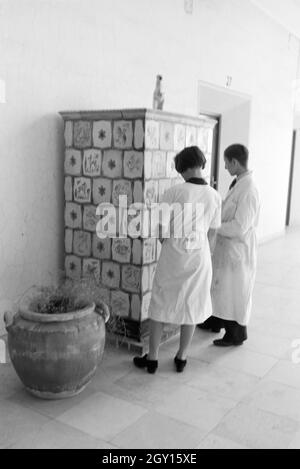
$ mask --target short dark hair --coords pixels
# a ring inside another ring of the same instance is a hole
[[[243,167],[246,167],[248,162],[249,157],[249,153],[248,148],[241,144],[234,144],[230,146],[225,150],[224,155],[230,162],[234,159],[238,161]]]
[[[192,146],[184,149],[180,153],[176,155],[175,160],[175,166],[176,170],[179,174],[183,174],[185,172],[189,169],[199,168],[204,169],[206,164],[206,159],[203,152],[196,146]]]

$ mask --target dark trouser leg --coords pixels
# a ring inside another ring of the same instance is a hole
[[[234,344],[238,344],[242,343],[247,340],[248,336],[247,335],[247,327],[241,325],[234,321],[224,321],[226,334],[225,333],[224,340],[227,342],[233,342]]]
[[[198,327],[199,329],[211,331],[215,333],[219,333],[222,328],[224,328],[224,322],[222,319],[212,316],[203,323],[198,325]]]

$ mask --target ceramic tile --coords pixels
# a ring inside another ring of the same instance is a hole
[[[168,417],[155,413],[148,413],[137,422],[128,428],[113,439],[112,443],[122,448],[135,449],[190,449],[196,447],[204,436],[202,431],[191,426],[177,421]]]
[[[125,151],[124,154],[124,177],[130,179],[142,178],[143,172],[143,163],[144,157],[143,152],[131,151]]]
[[[91,123],[87,121],[77,121],[75,122],[74,123],[74,146],[81,149],[90,147],[92,143],[92,136]]]
[[[115,261],[122,263],[130,263],[131,255],[131,240],[127,238],[123,239],[116,238],[112,240],[112,259]]]
[[[96,207],[94,206],[85,206],[83,209],[83,226],[84,230],[90,231],[94,233],[96,232],[96,227],[100,217],[96,215]]]
[[[66,121],[65,124],[64,134],[65,146],[68,147],[72,147],[73,141],[73,122],[71,121]]]
[[[81,177],[83,178],[74,178],[74,185],[73,189],[74,195],[74,201],[80,203],[90,203],[91,201],[91,181],[89,178],[85,178]]]
[[[174,149],[174,123],[162,122],[160,125],[160,149],[163,150],[167,150],[169,151]]]
[[[251,406],[239,405],[229,413],[215,429],[213,433],[218,436],[229,439],[252,449],[286,449],[292,441],[299,430],[299,423],[291,419],[284,417],[280,417],[268,412],[263,411]]]
[[[110,179],[100,178],[98,179],[94,179],[93,182],[93,203],[96,205],[103,203],[110,203],[111,201],[112,189],[112,182]]]
[[[118,121],[114,123],[113,134],[113,140],[115,148],[126,149],[132,148],[133,144],[133,129],[132,122],[130,121]]]
[[[80,256],[89,257],[91,254],[91,234],[87,232],[83,231],[74,231],[73,242],[73,246],[74,254]]]
[[[222,419],[228,412],[230,410],[235,407],[236,402],[230,399],[214,395],[208,392],[202,391],[198,389],[194,389],[188,386],[184,386],[180,389],[171,395],[166,396],[163,402],[156,407],[156,411],[164,415],[166,415],[177,420],[196,427],[206,433],[210,432],[215,426],[219,424]]]
[[[268,379],[284,384],[288,386],[294,387],[300,389],[300,365],[292,362],[285,361],[281,360],[271,369],[267,376]]]
[[[95,121],[93,124],[93,143],[96,148],[110,148],[112,143],[112,129],[111,127],[112,125],[110,121]]]
[[[110,288],[119,288],[120,282],[120,267],[117,263],[109,262],[104,261],[102,264],[102,284]]]
[[[154,149],[155,150],[159,149],[159,122],[154,121],[150,120],[147,120],[145,126],[145,146],[146,150],[150,150]]]
[[[65,208],[65,225],[70,228],[76,229],[82,227],[82,209],[80,205],[73,203],[68,203],[67,201]]]
[[[300,399],[299,390],[279,383],[274,382],[268,379],[264,379],[256,388],[252,393],[243,400],[243,404],[254,406],[259,409],[267,411],[277,415],[289,418],[300,422]]]
[[[65,159],[64,166],[65,174],[73,176],[78,176],[81,174],[82,158],[80,150],[68,149],[65,152]]]
[[[144,146],[144,125],[143,121],[139,119],[135,121],[134,134],[134,147],[137,149],[142,149]]]
[[[103,239],[99,239],[97,235],[95,233],[93,236],[92,247],[92,251],[93,257],[101,259],[107,260],[111,258],[111,241],[109,238]]]
[[[69,425],[94,437],[109,441],[124,430],[126,431],[130,425],[135,426],[136,423],[147,411],[141,407],[107,395],[100,392],[95,394],[71,410],[64,413],[57,419],[61,422]]]
[[[102,170],[103,176],[113,179],[120,178],[122,175],[122,152],[117,150],[106,150],[108,151],[104,151]]]
[[[197,449],[204,450],[239,450],[250,449],[248,448],[228,439],[220,437],[211,433],[201,442]]]
[[[102,154],[100,150],[90,149],[84,151],[83,164],[83,174],[86,176],[95,177],[100,176],[101,172]]]
[[[134,293],[138,293],[140,292],[141,282],[141,268],[130,265],[127,265],[129,266],[122,266],[122,288],[127,291]]]
[[[65,232],[65,252],[68,254],[72,253],[73,247],[73,230],[69,229],[66,229]]]
[[[100,278],[100,261],[95,259],[90,258],[92,259],[83,259],[83,267],[82,272],[83,270],[83,276],[87,277],[91,277],[95,279],[98,282]]]
[[[81,259],[73,255],[67,255],[65,259],[65,266],[66,276],[69,278],[74,279],[78,279],[80,278],[82,273],[81,268]]]

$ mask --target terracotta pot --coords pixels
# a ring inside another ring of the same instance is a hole
[[[103,303],[96,306],[93,304],[81,310],[64,314],[52,315],[35,313],[26,309],[20,309],[17,314],[6,313],[4,318],[8,335],[8,349],[11,360],[17,374],[28,391],[36,396],[45,399],[60,399],[70,397],[80,393],[91,380],[103,355],[105,343],[105,324],[109,316],[108,307]]]

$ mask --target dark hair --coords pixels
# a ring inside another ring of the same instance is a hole
[[[206,159],[203,152],[196,146],[186,148],[176,155],[175,160],[175,166],[176,170],[179,174],[183,174],[185,172],[189,169],[199,168],[204,169],[206,164]]]
[[[249,152],[247,148],[243,145],[239,144],[235,144],[230,146],[225,150],[224,155],[230,162],[234,159],[238,161],[243,167],[246,167],[248,162],[249,156]]]

